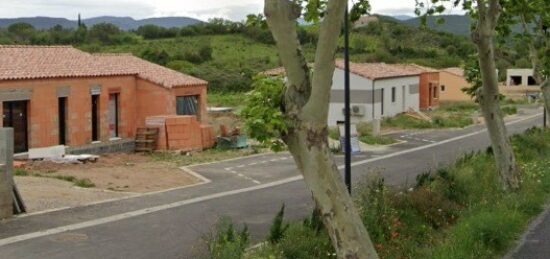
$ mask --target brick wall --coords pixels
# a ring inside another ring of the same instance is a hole
[[[139,79],[134,76],[112,76],[108,77],[98,77],[26,80],[0,81],[0,90],[27,89],[32,92],[29,102],[28,111],[29,148],[34,148],[51,146],[59,144],[58,97],[62,95],[67,95],[67,146],[80,146],[92,143],[92,104],[91,89],[101,89],[100,93],[99,114],[100,140],[104,142],[110,140],[109,121],[109,95],[113,93],[119,93],[119,137],[124,138],[134,139],[136,128],[145,126],[145,119],[150,116],[163,115],[176,115],[176,96],[195,95],[201,96],[200,101],[201,107],[201,121],[206,122],[206,106],[206,85],[185,87],[174,89],[168,89],[145,80]],[[2,107],[0,98],[0,113]]]

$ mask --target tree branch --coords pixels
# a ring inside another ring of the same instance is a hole
[[[276,42],[277,47],[280,59],[286,71],[287,83],[286,106],[295,105],[298,107],[284,107],[288,110],[298,110],[305,105],[309,97],[311,90],[311,86],[309,69],[301,48],[296,31],[296,19],[300,16],[301,8],[297,3],[287,0],[265,0],[264,11],[268,25]]]
[[[313,86],[310,100],[304,109],[306,114],[313,122],[326,124],[328,113],[328,104],[330,99],[330,95],[332,83],[332,79],[335,67],[335,54],[344,17],[345,10],[347,7],[347,1],[337,0],[329,0],[326,15],[323,20],[320,29],[315,57],[315,61],[312,84]]]

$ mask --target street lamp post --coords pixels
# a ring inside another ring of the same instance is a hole
[[[345,14],[344,29],[344,72],[345,106],[344,110],[345,116],[345,138],[344,142],[345,146],[345,183],[348,189],[348,191],[351,195],[351,136],[350,113],[350,86],[349,51],[349,14],[347,6],[346,8]]]

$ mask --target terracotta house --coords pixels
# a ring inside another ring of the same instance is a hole
[[[144,127],[147,117],[158,116],[189,115],[194,117],[198,125],[206,123],[206,106],[207,82],[203,80],[168,69],[127,54],[97,55],[86,53],[69,46],[0,46],[0,108],[3,118],[0,122],[0,127],[13,127],[15,134],[15,152],[24,152],[30,148],[48,147],[56,145],[79,146],[100,142],[104,143],[117,140],[134,138],[138,127]],[[203,136],[186,136],[199,139]]]
[[[464,76],[464,69],[456,67],[452,67],[450,68],[443,69],[439,71],[440,93],[440,101],[472,101],[471,97],[462,91],[462,89],[467,87],[471,87],[471,84],[467,82]]]

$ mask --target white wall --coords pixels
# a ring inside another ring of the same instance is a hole
[[[375,89],[384,89],[384,113],[382,116],[380,109],[375,110],[376,118],[391,117],[404,112],[411,108],[417,111],[419,110],[419,102],[420,100],[419,91],[414,94],[410,94],[410,88],[415,84],[418,90],[419,84],[419,76],[413,76],[409,77],[404,77],[379,80],[375,81]],[[392,89],[394,86],[396,90],[396,95],[395,102],[392,102]],[[403,94],[403,89],[405,90],[405,94]]]
[[[350,74],[350,88],[352,92],[352,99],[351,106],[361,106],[365,111],[364,116],[351,116],[352,123],[371,121],[373,117],[373,107],[374,109],[374,118],[390,117],[406,111],[409,107],[419,111],[419,93],[411,94],[409,92],[411,85],[418,87],[419,81],[419,76],[415,76],[377,80],[374,83],[376,100],[380,99],[380,89],[384,89],[384,115],[381,114],[381,102],[375,102],[374,105],[368,100],[372,100],[373,81],[353,74]],[[334,126],[339,121],[344,121],[344,115],[342,111],[344,107],[343,101],[334,102],[330,102],[328,121],[329,126]],[[344,71],[338,68],[334,71],[332,90],[342,91],[344,88]],[[392,102],[392,87],[396,88],[395,102]],[[402,93],[404,88],[405,94]]]
[[[506,85],[509,86],[513,86],[511,77],[514,76],[518,76],[522,78],[521,86],[527,86],[528,84],[528,78],[533,76],[533,69],[507,69],[507,74]]]

